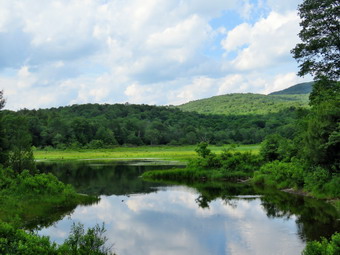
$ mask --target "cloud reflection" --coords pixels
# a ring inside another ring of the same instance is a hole
[[[128,196],[103,196],[98,204],[90,206],[79,206],[70,217],[66,218],[49,228],[42,230],[39,234],[48,235],[57,242],[62,242],[65,235],[59,233],[64,233],[70,230],[71,222],[81,222],[87,227],[91,227],[98,223],[105,222],[109,242],[114,245],[115,252],[120,255],[137,254],[163,254],[173,254],[177,255],[184,254],[247,254],[299,254],[305,245],[298,237],[295,219],[268,218],[262,207],[260,198],[236,198],[227,203],[221,199],[216,199],[209,204],[209,208],[200,208],[194,200],[200,195],[192,189],[181,187],[169,187],[153,193]]]

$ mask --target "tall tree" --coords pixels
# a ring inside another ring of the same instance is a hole
[[[292,51],[294,57],[300,64],[300,70],[298,74],[301,76],[308,74],[312,75],[316,81],[310,96],[310,104],[312,107],[307,119],[306,131],[302,134],[304,144],[303,149],[303,156],[311,166],[319,165],[323,166],[330,172],[338,172],[340,167],[340,110],[340,84],[339,80],[340,72],[340,24],[339,20],[340,14],[340,0],[305,0],[299,7],[299,14],[301,18],[300,24],[302,28],[299,34],[302,43],[297,44]]]
[[[338,80],[340,73],[340,24],[339,20],[340,12],[340,0],[305,0],[299,7],[299,13],[301,20],[300,24],[302,28],[299,34],[299,36],[302,42],[296,45],[296,46],[292,51],[294,57],[300,64],[300,70],[298,74],[302,76],[310,74],[317,80],[324,76],[331,80]]]

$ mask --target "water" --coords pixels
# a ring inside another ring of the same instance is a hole
[[[79,206],[68,216],[48,227],[42,229],[39,234],[50,236],[52,240],[61,243],[67,236],[73,222],[80,222],[87,227],[92,227],[96,224],[104,222],[107,230],[106,235],[118,255],[143,254],[259,254],[263,255],[282,254],[300,254],[305,245],[306,240],[314,240],[324,236],[328,236],[340,228],[334,208],[323,202],[316,200],[242,184],[224,183],[207,183],[174,185],[146,182],[138,177],[144,170],[170,168],[174,166],[157,165],[147,166],[144,162],[122,163],[91,161],[75,163],[68,163],[40,164],[39,168],[55,173],[63,182],[72,183],[80,193],[99,194],[101,198],[99,203],[86,206]]]

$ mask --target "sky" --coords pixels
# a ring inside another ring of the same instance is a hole
[[[298,34],[300,30],[297,9],[302,0],[166,0],[0,0],[0,90],[3,90],[6,101],[6,109],[16,110],[25,108],[30,109],[45,108],[88,103],[126,103],[161,105],[177,105],[194,100],[231,93],[260,93],[264,94],[283,89],[301,82],[312,81],[311,77],[297,77],[298,65],[289,51],[299,42]]]

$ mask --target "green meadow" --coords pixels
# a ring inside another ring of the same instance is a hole
[[[197,156],[195,151],[196,146],[150,146],[128,147],[117,147],[110,149],[90,149],[68,150],[34,150],[34,156],[37,161],[46,160],[71,160],[94,159],[109,159],[118,160],[125,159],[123,160],[136,159],[149,159],[151,158],[169,160],[185,161]],[[233,150],[233,151],[258,153],[260,145],[240,145]],[[211,151],[215,153],[221,153],[222,151],[231,147],[229,144],[224,146],[210,146]]]

